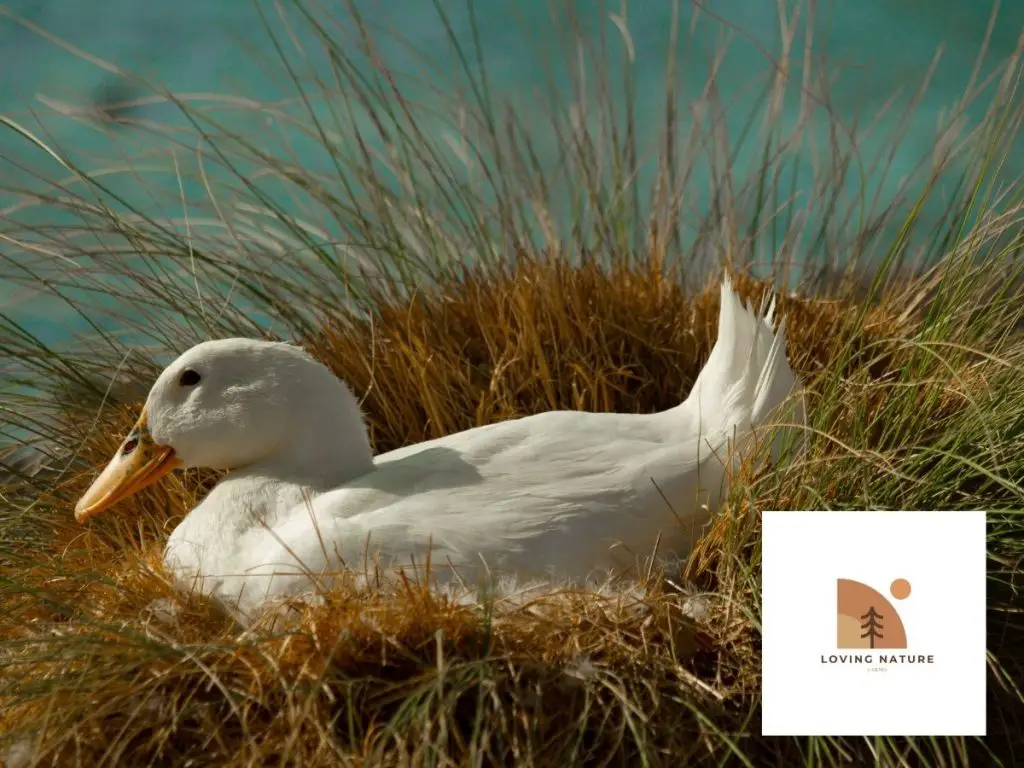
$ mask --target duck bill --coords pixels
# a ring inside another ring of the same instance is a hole
[[[114,456],[78,502],[75,508],[75,516],[78,523],[83,523],[123,499],[154,483],[181,464],[170,447],[156,446],[149,432],[146,409]]]

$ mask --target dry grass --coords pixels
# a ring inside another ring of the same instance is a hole
[[[719,275],[711,276],[702,290],[685,291],[681,278],[645,261],[605,270],[592,263],[542,262],[522,254],[513,266],[472,268],[434,293],[410,299],[371,295],[372,320],[342,314],[327,319],[323,331],[309,336],[303,343],[362,396],[375,445],[382,451],[508,418],[555,409],[647,413],[673,407],[686,396],[717,335]],[[791,360],[796,371],[806,380],[830,364],[841,349],[852,343],[854,353],[903,334],[912,324],[899,318],[900,296],[893,294],[884,306],[872,308],[862,327],[857,321],[858,307],[838,300],[779,298],[779,311],[790,317]],[[770,286],[741,275],[734,284],[743,298],[759,306]],[[855,354],[849,365],[861,362]]]
[[[473,606],[408,585],[362,593],[340,585],[323,606],[299,607],[295,626],[287,632],[241,632],[211,606],[176,594],[158,568],[161,540],[212,478],[191,474],[121,505],[119,512],[82,529],[73,523],[70,504],[91,478],[87,471],[69,478],[26,519],[20,546],[10,546],[0,576],[3,685],[9,699],[0,720],[7,733],[29,733],[43,763],[62,765],[335,765],[340,762],[402,764],[684,764],[691,761],[789,764],[809,760],[836,764],[874,752],[912,760],[920,745],[897,740],[880,746],[857,741],[769,740],[759,738],[756,568],[757,510],[808,499],[801,489],[812,483],[821,507],[856,501],[857,472],[836,467],[851,456],[898,475],[906,448],[937,437],[917,435],[887,449],[879,435],[865,440],[860,410],[880,415],[906,394],[898,372],[915,362],[914,347],[902,342],[921,331],[922,313],[905,311],[921,286],[910,285],[865,312],[849,298],[782,297],[780,309],[789,319],[793,365],[811,388],[812,424],[820,426],[821,400],[840,381],[852,401],[832,418],[829,439],[813,438],[801,459],[761,478],[745,478],[701,545],[687,575],[670,573],[642,596],[563,593],[517,607]],[[373,316],[337,311],[304,343],[362,395],[376,448],[382,450],[551,407],[644,412],[670,407],[685,396],[714,337],[718,278],[693,292],[652,263],[602,269],[522,258],[514,267],[479,269],[407,299],[372,296]],[[912,396],[920,423],[952,423],[983,393],[986,370],[964,357],[957,391],[945,380],[922,381]],[[109,414],[84,443],[84,459],[100,465],[130,423],[135,409],[131,404]],[[739,292],[758,303],[769,286],[739,275]],[[174,617],[154,617],[154,599],[179,606]],[[964,744],[935,751],[957,765]],[[875,458],[857,448],[868,442],[878,447]],[[24,488],[8,488],[9,499],[29,492]],[[685,605],[706,607],[694,619]]]

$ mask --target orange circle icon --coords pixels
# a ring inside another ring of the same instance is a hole
[[[900,578],[893,581],[890,587],[890,591],[893,597],[899,600],[903,600],[909,596],[911,592],[911,583],[905,579]]]

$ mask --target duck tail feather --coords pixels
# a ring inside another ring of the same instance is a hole
[[[771,343],[763,360],[754,390],[751,421],[754,428],[774,423],[792,425],[788,427],[778,427],[773,429],[769,437],[769,450],[772,462],[777,462],[790,442],[802,439],[805,413],[801,383],[789,364],[785,334],[787,321],[783,317],[778,328],[772,336]]]
[[[730,435],[748,433],[775,416],[774,412],[800,388],[800,382],[788,363],[785,333],[785,317],[780,321],[778,330],[772,329],[776,306],[774,299],[763,301],[758,312],[743,302],[727,277],[722,282],[718,337],[706,364],[700,373],[694,388],[702,413],[716,416],[705,423],[718,421],[718,428]],[[793,397],[794,407],[779,420],[787,422],[803,421],[803,408],[799,397]],[[773,460],[777,460],[785,446],[784,434],[772,435],[771,453]]]

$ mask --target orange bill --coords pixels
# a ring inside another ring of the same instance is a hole
[[[123,499],[152,484],[181,464],[170,447],[156,446],[149,432],[146,412],[144,408],[141,416],[116,454],[78,502],[75,508],[76,521],[82,523]]]

